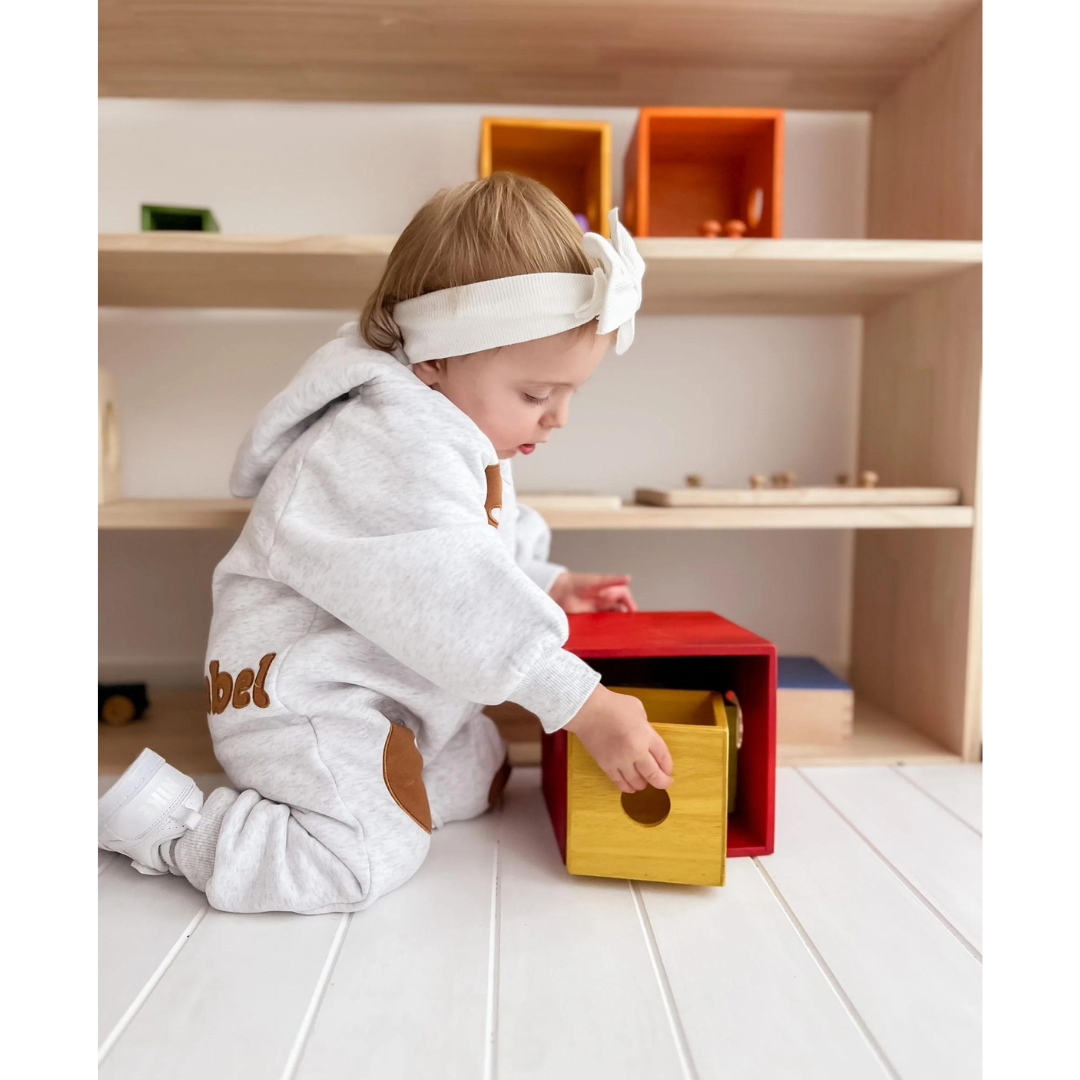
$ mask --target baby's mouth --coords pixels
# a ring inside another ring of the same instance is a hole
[[[525,444],[520,444],[517,449],[523,454],[527,455],[532,454],[536,447],[536,443],[529,443]]]

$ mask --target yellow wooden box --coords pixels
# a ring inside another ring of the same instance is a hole
[[[483,117],[481,128],[479,174],[482,179],[495,171],[508,171],[537,180],[553,191],[573,213],[581,213],[588,219],[590,230],[608,236],[608,217],[611,207],[611,130],[607,122],[533,118]]]
[[[673,757],[674,782],[664,792],[651,787],[629,796],[619,792],[572,733],[568,739],[567,774],[567,868],[573,874],[701,885],[723,885],[725,880],[727,833],[728,723],[722,695],[713,692],[609,687],[614,691],[635,696],[644,703],[649,720],[664,739]]]

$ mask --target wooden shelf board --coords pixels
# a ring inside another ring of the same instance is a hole
[[[425,0],[397,6],[374,0],[282,4],[273,0],[187,0],[135,5],[108,0],[99,9],[99,95],[105,97],[311,101],[462,102],[613,106],[718,104],[820,109],[870,109],[935,50],[972,6],[974,0],[882,0],[854,5],[850,0],[782,0],[764,6],[755,0],[626,0],[615,18],[610,0],[580,0],[571,7],[552,0],[496,5],[478,0],[453,3]]]
[[[143,719],[117,728],[99,723],[99,774],[121,773],[146,745],[162,755],[172,765],[192,774],[220,772],[207,725],[202,691],[185,689],[150,689],[151,707]],[[779,745],[777,757],[779,765],[862,765],[955,763],[961,759],[917,730],[866,703],[856,701],[853,737],[840,747]],[[510,702],[484,710],[496,720],[508,744],[513,765],[537,765],[540,760],[540,727],[535,718]]]
[[[668,508],[628,505],[616,510],[545,510],[541,511],[552,530],[833,529],[872,529],[925,528],[970,529],[974,522],[974,509],[967,506],[863,507],[762,507]],[[149,499],[127,499],[99,506],[99,529],[241,529],[251,504],[246,500],[226,499],[157,500]]]
[[[124,499],[99,505],[98,528],[109,530],[118,529],[242,529],[251,505],[250,500],[228,499]]]
[[[948,750],[914,727],[888,714],[869,703],[856,698],[854,712],[854,727],[852,737],[843,744],[835,746],[779,744],[777,750],[778,766],[844,765],[848,764],[869,765],[954,763],[961,761],[961,756]]]
[[[641,238],[637,244],[647,265],[643,314],[818,314],[857,313],[981,264],[981,243],[972,241],[854,240],[739,240],[688,238]],[[357,311],[376,285],[396,238],[392,236],[232,236],[227,234],[161,232],[99,235],[99,303],[104,306],[279,308]]]

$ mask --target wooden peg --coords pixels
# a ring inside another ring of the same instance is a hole
[[[709,219],[701,222],[698,227],[698,231],[701,236],[711,238],[716,238],[720,236],[722,232],[722,228],[721,223],[717,220]]]
[[[726,237],[731,238],[738,239],[742,238],[745,233],[747,228],[746,223],[738,219],[730,219],[724,223],[724,232]]]
[[[699,474],[690,474],[685,477],[686,486],[690,488],[700,488],[704,486],[704,478]]]
[[[796,477],[795,473],[789,471],[774,473],[771,478],[773,486],[777,488],[790,488],[794,484]]]
[[[759,474],[755,474],[750,477],[750,485],[751,489],[755,490],[764,489],[766,482],[766,476]]]
[[[849,477],[847,473],[839,473],[836,477],[836,485],[843,487],[848,485]]]
[[[878,473],[871,471],[862,471],[859,477],[860,487],[867,488],[874,488],[879,480]]]

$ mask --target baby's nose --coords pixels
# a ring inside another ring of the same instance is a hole
[[[566,426],[568,415],[568,410],[564,407],[550,412],[544,415],[543,421],[544,425],[549,428],[560,428]]]

